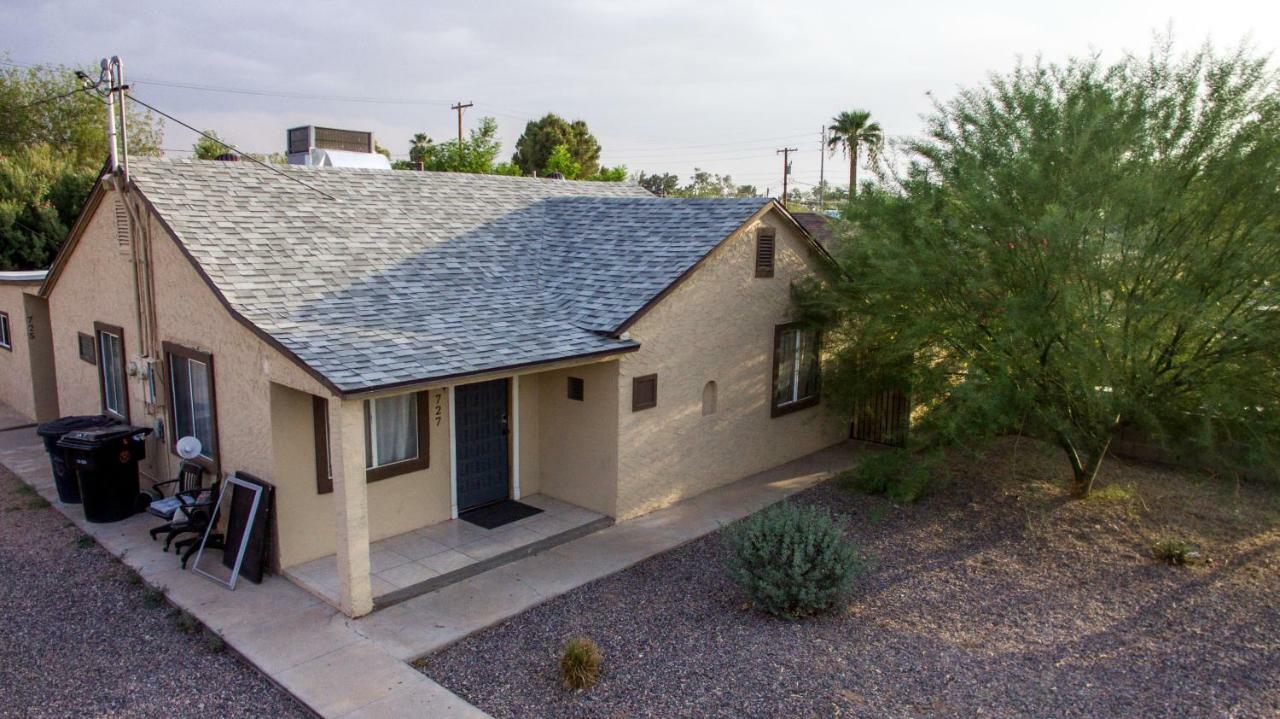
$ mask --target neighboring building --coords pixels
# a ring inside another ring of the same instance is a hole
[[[57,391],[49,326],[47,302],[40,295],[40,288],[46,276],[46,271],[0,271],[0,399],[31,420],[44,422],[58,417]]]
[[[637,185],[459,174],[288,166],[277,173],[249,162],[133,160],[128,184],[108,175],[98,182],[43,286],[53,331],[58,403],[63,415],[104,412],[156,429],[144,472],[156,479],[176,472],[175,440],[190,433],[204,444],[203,462],[214,472],[248,471],[276,485],[274,563],[282,569],[337,553],[343,612],[359,616],[372,608],[369,543],[457,517],[471,505],[540,493],[623,521],[847,438],[848,424],[819,405],[817,337],[791,323],[790,284],[830,259],[775,201],[764,199],[698,200],[653,197]]]
[[[826,213],[810,212],[796,212],[792,214],[795,220],[803,227],[805,231],[825,249],[829,252],[833,251],[836,238],[834,227],[834,218]]]

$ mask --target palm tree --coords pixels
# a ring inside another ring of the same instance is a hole
[[[866,146],[869,160],[874,163],[877,159],[883,140],[882,131],[878,123],[870,121],[870,113],[862,110],[844,111],[832,119],[828,147],[833,150],[842,147],[850,161],[849,193],[851,198],[856,193],[857,165],[860,144]]]

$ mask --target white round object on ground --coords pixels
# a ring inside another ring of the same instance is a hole
[[[184,459],[190,460],[195,458],[200,455],[202,447],[200,440],[193,436],[186,436],[179,439],[176,445],[177,454]]]

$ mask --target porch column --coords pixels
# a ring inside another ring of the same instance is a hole
[[[370,568],[370,546],[365,464],[363,401],[345,401],[333,396],[329,401],[329,424],[335,510],[335,530],[337,567],[340,589],[340,610],[349,616],[356,617],[370,613],[373,608]]]

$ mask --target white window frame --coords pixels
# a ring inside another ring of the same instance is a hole
[[[177,387],[176,367],[179,362],[188,363],[186,389],[188,397],[185,409],[189,418],[191,431],[195,432],[196,422],[194,400],[194,389],[192,382],[191,364],[198,364],[205,368],[205,375],[210,384],[209,393],[211,400],[213,396],[211,367],[208,363],[174,354],[170,354],[169,382],[173,405],[175,427],[173,432],[177,433],[178,429],[176,425],[179,411]],[[202,441],[199,456],[212,461],[214,457],[208,452],[211,448]],[[214,434],[213,442],[216,442],[216,425],[211,406],[208,420]]]
[[[99,370],[103,386],[103,405],[105,410],[122,417],[127,416],[126,407],[115,407],[111,406],[112,397],[109,389],[111,385],[108,376],[109,372],[121,371],[121,375],[118,379],[117,386],[121,391],[121,399],[127,406],[128,398],[125,374],[122,370],[124,350],[123,336],[113,332],[101,329],[96,331],[97,337]],[[117,344],[120,354],[120,361],[113,361],[108,355],[107,342],[103,341],[105,337],[111,337]]]
[[[0,348],[12,350],[12,346],[11,327],[9,315],[4,312],[0,312]]]
[[[775,376],[771,378],[770,391],[771,411],[774,417],[811,406],[819,401],[820,390],[815,383],[812,394],[800,394],[800,387],[804,377],[804,370],[809,361],[818,362],[819,344],[820,340],[818,332],[799,326],[779,328],[775,336],[775,344],[774,351],[777,355],[777,364],[775,368]],[[784,400],[778,400],[775,383],[781,379],[777,369],[789,359],[780,354],[780,348],[785,346],[785,341],[789,336],[793,338],[790,373],[790,396]],[[802,351],[803,347],[802,339],[807,334],[812,340],[808,348],[815,356],[809,359]],[[816,371],[821,372],[820,365]]]

